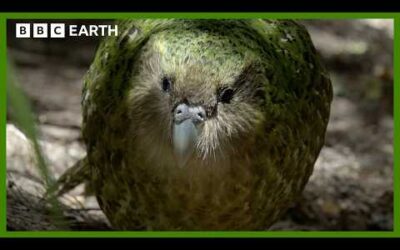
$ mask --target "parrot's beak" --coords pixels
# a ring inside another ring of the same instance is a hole
[[[199,135],[198,126],[204,121],[206,117],[204,109],[200,106],[192,107],[184,103],[177,105],[174,111],[174,120],[172,132],[172,142],[174,151],[177,161],[178,165],[181,167],[185,166],[193,152],[197,141],[198,133]]]

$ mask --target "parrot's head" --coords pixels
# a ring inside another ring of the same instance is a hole
[[[128,99],[133,119],[136,141],[149,157],[168,159],[168,155],[181,166],[193,163],[209,165],[213,162],[231,160],[240,157],[245,157],[246,153],[254,150],[255,140],[259,139],[265,120],[265,87],[268,80],[265,76],[265,68],[256,52],[248,48],[246,41],[236,41],[228,36],[215,35],[205,32],[182,32],[178,34],[165,31],[157,34],[149,39],[138,56],[138,62],[132,77],[133,86]]]

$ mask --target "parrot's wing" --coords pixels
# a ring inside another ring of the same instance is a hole
[[[79,185],[83,183],[87,183],[90,179],[90,169],[87,163],[87,158],[85,157],[77,162],[64,173],[61,176],[57,181],[56,184],[57,189],[56,193],[59,197],[60,196],[70,191]]]

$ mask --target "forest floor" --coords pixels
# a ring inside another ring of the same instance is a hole
[[[389,20],[355,20],[319,21],[302,21],[308,29],[316,47],[322,56],[330,70],[335,94],[325,144],[316,163],[314,172],[301,197],[281,220],[272,226],[272,230],[392,230],[393,226],[393,41],[393,22]],[[84,156],[84,146],[80,134],[81,118],[80,107],[82,79],[94,54],[95,42],[81,43],[74,41],[66,46],[62,42],[48,43],[37,41],[19,41],[9,40],[9,51],[17,66],[17,78],[33,104],[33,108],[38,117],[41,144],[52,171],[56,178],[75,162]],[[50,221],[48,205],[41,198],[45,191],[39,175],[34,165],[34,161],[27,139],[13,124],[11,117],[13,111],[9,109],[7,131],[7,226],[9,230],[51,230],[60,228]],[[99,209],[95,199],[83,196],[83,187],[80,186],[62,198],[64,217],[72,223],[72,230],[101,230],[110,229],[107,220]]]

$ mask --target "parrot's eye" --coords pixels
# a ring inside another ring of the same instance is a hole
[[[165,76],[162,80],[162,90],[165,92],[169,92],[171,88],[171,80],[166,77]]]
[[[230,103],[231,99],[232,99],[234,94],[234,90],[230,88],[225,88],[221,90],[220,89],[218,96],[218,101],[224,103]]]

